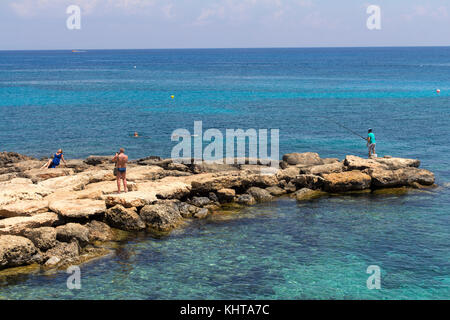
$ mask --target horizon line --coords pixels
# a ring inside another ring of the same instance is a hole
[[[259,47],[190,47],[182,48],[184,47],[148,48],[84,48],[50,49],[0,49],[0,52],[7,51],[60,51],[83,50],[89,51],[114,50],[180,50],[218,50],[231,49],[229,50],[238,49],[324,49],[367,48],[449,48],[450,45],[409,45],[389,46],[381,45],[379,46],[315,46],[295,47],[287,46],[285,47],[281,46],[267,47],[263,46]]]

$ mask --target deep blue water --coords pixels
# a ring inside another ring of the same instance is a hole
[[[257,49],[169,50],[91,51],[79,53],[64,51],[0,52],[0,149],[47,157],[58,148],[63,148],[67,159],[85,157],[91,154],[110,154],[123,146],[132,159],[154,154],[168,157],[173,146],[170,135],[175,128],[186,128],[192,132],[194,120],[202,120],[204,128],[280,129],[280,153],[314,151],[325,157],[343,157],[349,153],[365,156],[365,142],[328,120],[332,118],[362,135],[372,126],[376,135],[378,154],[422,159],[422,167],[434,171],[440,188],[406,195],[388,195],[327,198],[299,205],[288,199],[249,208],[239,213],[196,222],[166,238],[157,240],[146,236],[124,243],[116,256],[87,264],[82,269],[83,289],[76,292],[65,289],[66,273],[50,276],[32,275],[0,287],[0,298],[258,298],[287,299],[364,298],[389,299],[450,298],[449,233],[450,176],[448,155],[450,83],[450,47],[427,48]],[[367,290],[365,269],[372,264],[379,265],[382,271],[382,290]],[[129,137],[136,130],[144,136],[137,139]]]

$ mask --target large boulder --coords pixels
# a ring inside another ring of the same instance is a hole
[[[56,227],[57,239],[63,242],[70,242],[74,239],[76,239],[80,245],[84,246],[84,245],[88,244],[89,240],[89,229],[81,224],[75,223],[68,223],[68,224]]]
[[[110,227],[106,224],[102,222],[95,220],[93,220],[85,225],[85,227],[87,227],[89,231],[89,241],[109,241],[114,239],[114,235]]]
[[[2,219],[0,221],[0,235],[4,234],[9,235],[18,235],[23,234],[24,231],[29,228],[37,228],[47,226],[52,226],[58,219],[58,215],[52,212],[47,212],[28,217],[17,217]]]
[[[305,166],[312,165],[318,165],[323,164],[323,162],[318,154],[319,153],[308,152],[304,152],[306,153],[291,153],[283,155],[283,161],[287,162],[290,165],[301,165]]]
[[[162,204],[148,205],[143,207],[140,212],[140,215],[147,225],[153,229],[160,231],[169,231],[175,228],[182,223],[182,217],[176,205],[172,204],[166,204]]]
[[[235,197],[236,193],[234,189],[226,188],[222,188],[224,189],[217,190],[216,194],[220,202],[224,203],[225,202],[229,202],[233,201],[234,197]]]
[[[0,205],[0,217],[6,217],[27,216],[31,216],[48,211],[48,201],[44,200],[24,200],[20,201],[13,202],[5,205]]]
[[[330,192],[338,192],[353,191],[362,190],[370,188],[371,181],[371,177],[369,175],[356,170],[352,171],[348,171],[339,173],[335,173],[327,174],[323,175],[324,181],[324,190]]]
[[[110,208],[106,211],[105,218],[106,223],[111,226],[122,230],[131,231],[139,231],[145,229],[145,223],[137,213],[136,208],[126,208],[121,205],[115,205],[114,207]]]
[[[41,228],[30,229],[24,230],[26,231],[22,234],[27,238],[31,240],[36,247],[43,251],[45,251],[53,247],[57,244],[57,233],[55,228],[49,227],[39,227]]]
[[[378,188],[385,188],[405,186],[413,186],[417,183],[420,185],[426,185],[426,186],[434,184],[435,178],[433,173],[429,171],[424,169],[420,169],[413,167],[408,167],[400,169],[395,170],[375,169],[369,169],[365,171],[371,176],[372,180],[372,186]]]
[[[252,195],[248,194],[241,194],[243,195],[239,195],[235,198],[235,202],[239,204],[246,205],[254,205],[256,202],[255,198]]]
[[[19,266],[34,263],[34,255],[38,252],[32,241],[24,237],[19,236],[7,235],[2,235],[0,238],[0,269]]]
[[[252,187],[247,190],[247,193],[251,195],[257,202],[264,202],[273,200],[273,197],[267,190],[256,187]]]
[[[49,207],[51,211],[58,213],[61,217],[69,219],[90,219],[94,217],[103,215],[106,209],[105,201],[101,200],[81,199],[66,199],[64,200],[54,201],[50,202]]]

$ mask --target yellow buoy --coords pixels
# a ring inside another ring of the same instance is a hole
[[[171,98],[174,99],[174,95],[171,95]]]

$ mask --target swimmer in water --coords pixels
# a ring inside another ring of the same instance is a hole
[[[139,137],[138,132],[134,132],[134,137]]]

